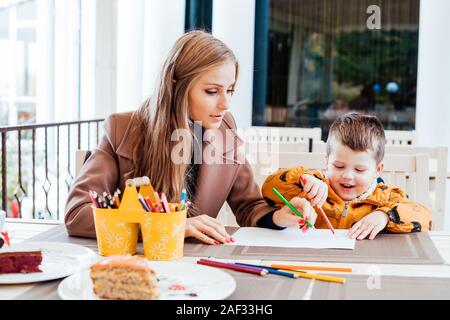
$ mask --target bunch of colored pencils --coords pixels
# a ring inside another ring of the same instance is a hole
[[[346,279],[342,277],[337,277],[325,275],[308,273],[303,270],[325,271],[342,272],[352,272],[352,268],[337,268],[331,267],[309,266],[276,265],[267,266],[263,265],[258,265],[243,263],[234,263],[222,262],[206,259],[200,259],[196,263],[213,267],[224,268],[263,276],[270,274],[292,278],[303,278],[314,279],[323,281],[341,283],[341,284],[345,283]]]
[[[108,193],[103,191],[103,195],[97,193],[97,192],[93,191],[89,191],[89,196],[94,206],[98,208],[104,208],[115,209],[119,208],[120,204],[120,198],[121,192],[118,188],[114,193],[113,197]]]
[[[158,192],[154,192],[155,203],[151,202],[150,197],[142,197],[142,195],[138,194],[138,199],[141,204],[143,208],[146,212],[174,212],[181,211],[189,207],[190,202],[186,198],[186,191],[184,188],[181,195],[180,205],[174,205],[168,203],[166,195],[164,193],[158,194]]]
[[[172,212],[183,211],[189,207],[190,203],[187,199],[186,189],[183,188],[179,205],[169,204],[166,196],[164,193],[158,194],[158,192],[154,192],[155,203],[152,202],[148,196],[144,198],[141,194],[138,194],[138,200],[146,212]],[[89,195],[90,199],[95,207],[99,208],[118,209],[120,205],[121,200],[120,196],[121,192],[118,188],[112,197],[108,192],[103,192],[103,194],[99,194],[95,191],[89,191]]]

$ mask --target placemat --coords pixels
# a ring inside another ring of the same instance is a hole
[[[219,246],[210,246],[201,244],[197,242],[188,243],[185,247],[185,256],[206,256],[224,259],[244,259],[274,261],[305,261],[328,262],[361,263],[396,264],[443,264],[444,262],[433,243],[427,232],[419,232],[419,233],[397,234],[379,234],[375,240],[363,240],[357,241],[354,250],[327,249],[282,248],[260,247],[236,246],[221,245]],[[227,229],[231,233],[235,232],[237,228]]]

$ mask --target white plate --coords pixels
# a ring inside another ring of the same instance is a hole
[[[179,262],[149,262],[149,265],[156,271],[159,282],[160,295],[159,299],[164,300],[183,300],[187,299],[216,300],[225,299],[233,293],[236,287],[236,283],[233,277],[225,272],[215,268],[194,264]],[[58,288],[58,293],[61,298],[65,300],[96,300],[100,299],[93,291],[92,281],[89,274],[91,270],[85,269],[72,275],[61,282]]]
[[[14,244],[10,247],[4,246],[0,251],[1,252],[28,251],[37,251],[42,250],[43,258],[40,268],[43,272],[31,273],[0,274],[0,284],[13,284],[28,283],[52,280],[66,277],[74,273],[98,260],[97,254],[92,250],[82,246],[73,244],[53,242],[22,242],[24,243]]]

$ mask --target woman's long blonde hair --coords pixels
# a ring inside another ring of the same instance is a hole
[[[204,31],[194,30],[185,34],[176,41],[164,64],[158,84],[152,97],[143,103],[136,112],[136,116],[139,123],[138,128],[142,134],[140,139],[133,149],[135,172],[136,176],[148,176],[155,190],[165,193],[170,201],[177,201],[184,186],[187,164],[182,165],[173,163],[171,159],[172,148],[179,142],[170,140],[176,129],[183,129],[192,130],[192,122],[189,115],[188,94],[194,82],[202,73],[227,62],[236,63],[236,79],[238,71],[238,65],[237,60],[232,51],[221,41]],[[183,141],[188,161],[190,161],[194,139],[191,135],[187,141]]]

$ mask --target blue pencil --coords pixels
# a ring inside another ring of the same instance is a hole
[[[181,210],[184,210],[185,204],[187,200],[187,196],[186,189],[183,189],[181,194],[181,198],[180,201],[182,205]]]
[[[138,195],[138,199],[141,204],[146,212],[150,212],[150,208],[147,205],[145,201],[141,195],[139,193]]]
[[[180,202],[184,200],[186,203],[187,198],[186,191],[186,189],[183,189],[181,194],[181,198],[180,200],[181,200]]]
[[[274,268],[264,266],[250,265],[251,264],[236,263],[237,265],[241,265],[246,266],[250,268],[261,269],[267,270],[268,273],[277,275],[284,276],[292,278],[296,278],[300,277],[296,274],[279,270]]]

